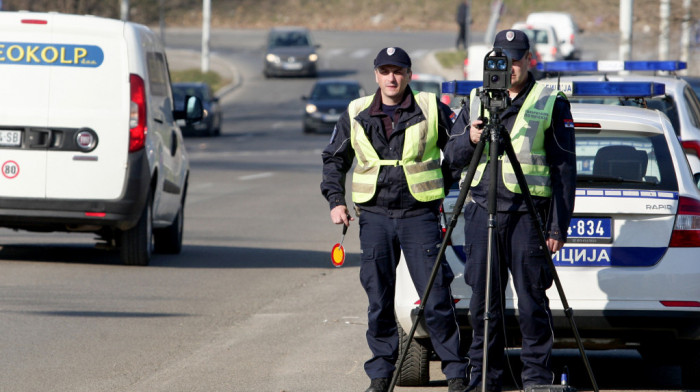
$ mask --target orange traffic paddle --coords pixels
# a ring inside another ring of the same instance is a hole
[[[347,231],[348,225],[343,224],[343,228],[342,235],[340,243],[336,243],[332,248],[331,257],[332,262],[335,267],[341,267],[344,263],[345,257],[345,253],[344,249],[342,245],[345,235]]]

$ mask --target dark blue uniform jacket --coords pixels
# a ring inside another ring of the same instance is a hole
[[[381,109],[381,94],[378,88],[373,101],[368,108],[360,112],[356,117],[362,126],[368,138],[381,159],[401,159],[406,128],[427,119],[414,99],[410,87],[407,87],[403,100],[395,112],[394,119],[390,119]],[[381,166],[375,195],[370,201],[356,205],[362,210],[366,210],[397,218],[421,215],[429,211],[437,213],[441,200],[426,203],[418,201],[411,195],[402,166]],[[331,209],[338,205],[346,205],[345,195],[346,174],[351,168],[355,154],[350,141],[350,119],[347,109],[341,116],[335,127],[330,143],[322,153],[323,165],[323,179],[321,185],[322,194],[328,200]],[[438,148],[443,149],[449,138],[449,132],[452,122],[450,118],[453,111],[446,105],[438,101],[439,116],[438,121]],[[449,178],[451,171],[443,165],[443,175],[445,179],[445,185],[448,189],[454,179]]]
[[[575,141],[573,123],[569,101],[557,97],[554,107],[551,125],[545,132],[545,143],[546,155],[550,168],[551,185],[553,193],[551,199],[533,196],[533,201],[545,222],[546,226],[547,236],[562,241],[566,240],[567,230],[574,204],[576,181]],[[445,157],[443,164],[449,166],[455,176],[468,166],[474,153],[476,145],[471,143],[469,136],[469,107],[464,106],[453,126],[450,139],[444,151]],[[527,212],[527,207],[523,195],[512,192],[505,188],[500,166],[498,170],[497,201],[497,211],[502,212]],[[510,133],[518,113],[535,82],[530,73],[527,87],[520,92],[509,107],[501,113],[501,121],[508,133]],[[488,185],[491,180],[490,160],[479,184],[471,188],[472,200],[487,210],[488,194]],[[499,143],[500,148],[499,155],[504,154],[504,143]],[[489,154],[485,148],[484,154]]]

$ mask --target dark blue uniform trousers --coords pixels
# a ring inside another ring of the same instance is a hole
[[[431,213],[409,218],[393,218],[379,214],[363,211],[359,218],[362,253],[360,279],[369,299],[367,341],[373,357],[365,363],[365,371],[370,378],[391,378],[398,356],[398,338],[394,307],[394,300],[396,280],[396,269],[403,249],[409,271],[418,293],[422,296],[430,276],[441,242],[438,217]],[[459,330],[456,320],[450,286],[454,276],[444,256],[426,304],[424,316],[435,352],[442,359],[442,370],[447,378],[466,377],[467,362],[459,347]]]
[[[545,292],[553,283],[552,274],[546,259],[546,247],[541,246],[534,223],[528,213],[500,213],[496,214],[497,225],[495,229],[497,236],[492,271],[489,328],[487,386],[489,390],[500,391],[504,362],[504,348],[503,309],[509,269],[513,278],[514,287],[518,297],[519,326],[522,336],[521,359],[523,363],[522,380],[524,386],[533,385],[552,384],[554,376],[550,369],[550,359],[553,342],[552,318],[548,299]],[[482,379],[484,319],[488,238],[488,211],[474,203],[468,203],[465,209],[465,251],[466,255],[465,280],[473,292],[470,304],[470,321],[474,331],[472,344],[469,351],[470,365],[470,384],[477,385]]]

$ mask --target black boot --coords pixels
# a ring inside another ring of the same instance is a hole
[[[388,391],[389,383],[387,378],[377,378],[371,380],[371,383],[369,387],[365,392],[384,392]]]
[[[452,378],[447,380],[448,382],[448,392],[466,392],[468,389],[468,384],[466,378]]]

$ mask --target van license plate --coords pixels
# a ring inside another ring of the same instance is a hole
[[[612,218],[594,218],[572,217],[568,230],[568,236],[567,243],[612,243]]]
[[[0,146],[20,146],[22,138],[22,131],[16,130],[0,130]]]

